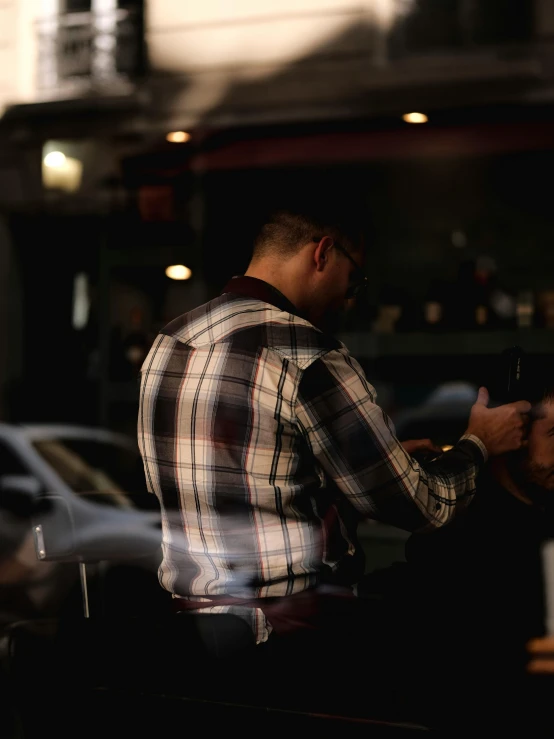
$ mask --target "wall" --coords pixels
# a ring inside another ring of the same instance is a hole
[[[17,0],[2,0],[0,4],[0,116],[6,104],[17,97],[17,77],[13,74],[16,68],[18,7]]]
[[[15,257],[9,230],[4,218],[0,216],[0,422],[9,420],[8,392],[13,380],[21,370],[21,358],[22,324],[20,287],[15,266]]]
[[[415,60],[409,57],[387,62],[386,35],[398,19],[414,6],[416,0],[301,0],[267,0],[262,5],[254,0],[240,0],[231,5],[223,0],[189,3],[178,0],[156,0],[149,3],[147,17],[147,44],[153,75],[154,107],[163,119],[173,121],[175,126],[217,125],[365,116],[425,104],[441,106],[506,98],[524,85],[531,87],[539,83],[542,68],[533,48],[518,54],[502,55],[491,49],[459,53],[434,53]],[[549,25],[549,12],[546,0],[536,0],[539,6],[538,20]]]
[[[526,80],[529,84],[540,81],[548,53],[531,50],[526,54],[501,57],[493,53],[461,55],[454,61],[438,54],[415,65],[411,59],[386,64],[386,33],[417,0],[264,0],[263,4],[253,0],[206,0],[202,3],[179,0],[145,0],[145,33],[152,80],[152,116],[172,117],[186,125],[210,122],[226,123],[245,122],[249,117],[286,118],[294,108],[299,118],[348,116],[379,111],[381,94],[390,90],[401,105],[415,99],[405,92],[417,85],[444,84],[445,80],[464,82]],[[0,0],[0,111],[6,104],[38,100],[37,79],[37,19],[55,18],[62,0]],[[551,0],[535,0],[538,30],[546,39],[554,27],[554,13]],[[93,6],[107,8],[113,0],[94,0]],[[491,85],[485,93],[489,96],[506,92]]]

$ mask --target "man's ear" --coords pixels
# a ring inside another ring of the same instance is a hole
[[[324,236],[317,244],[313,254],[317,271],[323,271],[328,261],[329,253],[330,249],[333,247],[334,241],[330,236]]]

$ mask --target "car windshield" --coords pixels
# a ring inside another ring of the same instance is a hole
[[[115,505],[129,505],[132,497],[143,495],[146,491],[142,462],[138,452],[121,444],[110,443],[93,439],[71,438],[49,438],[34,441],[34,447],[45,460],[74,492],[95,498],[100,496],[103,502],[111,502]]]

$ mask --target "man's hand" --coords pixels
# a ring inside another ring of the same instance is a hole
[[[478,398],[471,411],[468,428],[466,433],[475,435],[482,441],[491,457],[521,448],[524,440],[526,426],[528,422],[526,415],[531,409],[531,404],[526,401],[519,401],[492,409],[488,409],[489,394],[486,388],[482,387],[479,391]]]
[[[434,455],[439,455],[442,453],[442,449],[434,444],[430,439],[419,439],[415,440],[409,440],[401,442],[402,446],[409,455],[412,456],[416,453],[422,454],[426,454],[430,453]]]

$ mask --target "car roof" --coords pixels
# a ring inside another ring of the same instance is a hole
[[[119,433],[103,428],[64,424],[26,424],[11,427],[18,430],[30,442],[42,440],[59,439],[89,440],[94,441],[114,444],[135,450],[137,446],[136,441],[127,435]]]

